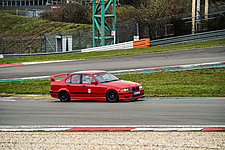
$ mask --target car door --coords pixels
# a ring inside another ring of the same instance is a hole
[[[76,74],[72,75],[65,80],[66,87],[69,91],[71,96],[71,99],[79,99],[80,95],[81,96],[80,92],[81,92],[80,90],[82,85],[81,84],[81,74]]]
[[[81,84],[82,82],[81,91],[82,92],[84,97],[82,98],[89,100],[103,100],[105,97],[105,91],[104,93],[105,89],[99,84],[91,84],[92,81],[96,81],[97,82],[91,75],[87,74],[82,74],[82,77]]]

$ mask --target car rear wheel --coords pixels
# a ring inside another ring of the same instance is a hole
[[[61,102],[66,102],[70,101],[70,96],[68,92],[64,91],[63,91],[59,93],[59,98]]]
[[[109,90],[108,92],[107,90],[106,97],[106,98],[108,102],[113,102],[111,103],[116,102],[119,100],[118,93],[114,90]]]

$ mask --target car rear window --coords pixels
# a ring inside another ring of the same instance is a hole
[[[80,74],[77,74],[73,75],[68,78],[67,78],[65,82],[68,83],[80,83],[81,79],[81,75]]]

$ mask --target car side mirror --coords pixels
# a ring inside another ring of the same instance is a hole
[[[98,83],[95,81],[93,81],[90,83],[96,85]]]

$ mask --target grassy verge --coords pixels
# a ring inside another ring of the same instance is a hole
[[[120,75],[121,79],[126,80],[137,82],[142,84],[145,90],[145,96],[182,96],[180,97],[188,96],[207,96],[224,97],[225,95],[224,90],[225,92],[225,68],[217,68],[215,69],[207,69],[187,71],[171,72],[150,73],[142,74],[124,75]],[[50,86],[50,80],[34,80],[30,81],[6,82],[0,83],[0,93],[28,94],[49,94]]]
[[[206,47],[221,46],[225,46],[225,39],[221,39],[219,40],[204,41],[198,42],[186,43],[178,44],[164,45],[160,46],[156,46],[144,48],[138,48],[126,50],[119,50],[105,51],[97,52],[79,53],[61,54],[38,56],[17,57],[13,58],[6,58],[0,59],[0,64],[11,63],[30,62],[42,61],[57,60],[63,60],[80,59],[95,58],[100,57],[104,57],[117,56],[126,55],[137,54],[148,53],[159,52],[168,51],[185,49],[198,48]]]
[[[18,12],[20,14],[25,14],[25,10],[17,10],[19,11],[13,10],[0,10],[0,13],[4,13],[15,14]]]
[[[81,29],[91,28],[91,25],[85,24],[78,24],[70,23],[56,22],[44,20],[43,19],[31,18],[24,16],[19,16],[10,14],[15,12],[11,11],[0,11],[0,36],[5,37],[11,37],[24,36],[22,37],[30,36],[39,35],[43,33],[47,33],[64,32],[71,32]]]
[[[121,75],[120,77],[125,80],[134,81],[142,84],[145,90],[146,95],[149,96],[182,96],[180,97],[187,96],[216,96],[220,97],[221,96],[225,96],[225,75],[224,77],[225,72],[225,68],[219,68],[215,69],[207,69],[187,71],[166,72],[154,73],[143,74],[129,75]]]

